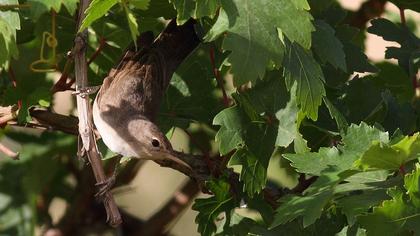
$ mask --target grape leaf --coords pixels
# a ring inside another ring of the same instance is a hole
[[[140,34],[138,28],[138,24],[136,18],[128,6],[123,3],[123,5],[128,23],[132,39],[136,47],[137,47],[137,38]]]
[[[214,17],[216,13],[216,11],[220,4],[220,0],[170,0],[174,6],[177,11],[177,23],[182,24],[186,22],[191,16],[196,19],[201,18],[205,16]]]
[[[393,58],[398,60],[398,64],[403,68],[404,68],[408,74],[410,71],[410,60],[412,55],[420,46],[420,40],[411,32],[405,27],[399,26],[390,21],[386,19],[379,18],[371,21],[371,26],[366,30],[370,33],[377,35],[388,41],[398,42],[401,46],[400,48],[394,47],[387,47],[385,54],[385,58],[389,59]]]
[[[213,125],[220,125],[221,127],[216,135],[215,140],[219,145],[219,151],[222,156],[228,153],[232,150],[238,147],[242,144],[244,144],[244,139],[245,131],[247,127],[248,120],[245,113],[237,106],[233,106],[235,107],[228,108],[216,115],[213,121]]]
[[[62,3],[67,9],[68,11],[73,16],[75,12],[79,1],[77,0],[28,0],[28,5],[29,3],[31,7],[29,8],[30,12],[31,19],[34,21],[37,21],[41,15],[53,9],[56,12],[60,12]]]
[[[387,200],[390,198],[386,193],[386,190],[382,189],[373,189],[375,190],[364,191],[363,193],[359,194],[350,195],[346,197],[338,199],[337,202],[338,207],[342,208],[343,212],[346,216],[350,225],[354,224],[356,220],[356,217],[363,214],[373,206],[379,205],[382,201]]]
[[[337,167],[330,166],[322,172],[321,176],[317,178],[315,182],[310,185],[303,193],[303,196],[293,196],[289,195],[280,199],[281,205],[276,209],[276,213],[273,222],[270,227],[273,228],[286,223],[297,218],[298,217],[303,216],[303,227],[306,227],[312,224],[321,217],[323,209],[332,198],[334,194],[334,188],[347,177],[354,173],[341,174],[343,173]]]
[[[149,6],[150,2],[150,0],[129,0],[129,3],[136,7],[137,8],[141,10],[147,10]]]
[[[17,48],[15,35],[16,29],[12,28],[8,22],[6,21],[0,16],[0,68],[6,68],[9,66],[9,62],[11,58],[17,58],[18,56],[18,50]]]
[[[331,167],[337,168],[337,171],[343,171],[351,169],[355,161],[368,150],[371,146],[375,145],[374,142],[379,140],[384,143],[388,143],[388,134],[377,129],[369,126],[364,123],[358,126],[353,124],[348,128],[346,133],[342,137],[343,144],[337,147],[327,148],[321,147],[318,152],[291,154],[283,154],[284,157],[292,162],[291,165],[296,168],[298,172],[319,176],[323,170],[324,171]]]
[[[234,83],[236,87],[249,81],[254,82],[259,78],[263,78],[267,64],[270,60],[274,61],[278,66],[281,62],[284,49],[278,36],[280,32],[285,34],[292,41],[296,41],[308,49],[311,44],[311,40],[310,33],[314,30],[311,22],[312,18],[309,13],[304,10],[297,9],[292,2],[283,0],[278,3],[267,1],[251,1],[249,0],[243,1],[236,0],[231,2],[227,1],[222,1],[222,6],[229,17],[229,22],[228,33],[223,43],[223,49],[231,51],[228,60],[232,65],[232,72],[234,75]],[[226,24],[226,20],[221,20],[213,28],[221,30]],[[289,16],[294,15],[293,19]]]
[[[303,113],[313,120],[317,120],[318,114],[318,108],[321,104],[322,100],[326,93],[324,87],[324,82],[325,80],[320,65],[316,62],[311,53],[295,43],[286,43],[287,47],[285,58],[283,64],[287,87],[290,89],[295,80],[297,83],[297,88],[296,93],[297,99],[297,103]]]
[[[324,103],[328,109],[329,112],[331,117],[335,120],[338,128],[340,132],[345,131],[346,131],[348,127],[348,123],[345,117],[344,116],[334,105],[327,97],[324,97],[323,99]]]
[[[104,16],[114,5],[118,3],[118,0],[93,0],[89,5],[85,12],[86,15],[80,27],[79,32],[83,31],[85,29],[98,19]]]
[[[302,118],[299,118],[299,110],[296,103],[296,98],[295,93],[296,89],[296,85],[294,85],[291,90],[290,95],[290,101],[287,103],[286,107],[280,110],[276,114],[276,118],[279,120],[278,133],[276,140],[276,146],[287,147],[294,141],[294,148],[296,153],[301,153],[309,151],[309,149],[307,146],[306,141],[299,132],[300,123]]]
[[[217,228],[214,222],[220,213],[229,211],[234,208],[234,203],[233,199],[230,195],[230,188],[229,184],[222,179],[217,179],[219,180],[214,180],[207,183],[207,186],[214,196],[209,198],[203,199],[196,199],[192,207],[192,209],[199,212],[195,220],[198,225],[198,231],[201,235],[208,236],[212,235],[216,230]]]
[[[373,213],[366,215],[359,216],[358,221],[362,227],[366,229],[369,235],[400,235],[405,232],[413,230],[415,232],[420,231],[418,223],[420,219],[420,213],[419,208],[415,207],[413,204],[400,189],[390,189],[387,194],[393,198],[385,201],[379,206],[373,208]],[[418,169],[414,171],[418,172]]]
[[[410,173],[404,176],[404,186],[407,191],[406,194],[408,194],[412,203],[418,208],[420,207],[420,186],[419,182],[420,178],[420,164],[416,162],[415,167],[415,169]]]
[[[397,170],[405,163],[416,158],[418,153],[420,152],[420,139],[419,137],[420,133],[417,133],[411,136],[407,136],[398,142],[392,145],[385,144],[375,140],[373,144],[355,164],[365,170],[372,169]]]
[[[399,8],[404,9],[410,9],[414,11],[420,12],[420,2],[417,0],[389,0],[393,3],[399,7]]]
[[[245,142],[247,146],[236,151],[229,162],[229,166],[236,165],[241,165],[242,167],[240,178],[244,183],[244,191],[251,197],[255,194],[260,192],[265,186],[267,179],[267,170],[270,158],[274,150],[274,139],[276,130],[268,126],[264,126],[250,125],[246,131]]]
[[[345,72],[347,71],[346,65],[345,54],[343,49],[343,45],[340,40],[336,38],[334,29],[328,24],[324,21],[320,20],[316,20],[314,24],[316,29],[312,34],[313,38],[313,48],[315,52],[318,56],[322,62],[328,62],[336,68],[338,68]]]

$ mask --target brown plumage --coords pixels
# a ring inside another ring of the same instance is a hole
[[[105,144],[114,152],[127,156],[149,159],[170,159],[181,162],[172,156],[173,150],[171,145],[165,136],[153,122],[156,118],[160,105],[161,100],[168,86],[173,73],[181,63],[199,44],[199,40],[194,31],[195,20],[190,20],[182,26],[177,26],[175,20],[172,20],[161,34],[152,42],[150,34],[141,35],[138,43],[141,48],[137,50],[133,47],[127,50],[117,67],[111,71],[104,81],[94,103],[93,110],[94,122]]]

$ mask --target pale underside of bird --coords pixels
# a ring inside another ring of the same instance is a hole
[[[174,156],[174,152],[169,141],[154,122],[160,107],[160,102],[168,86],[173,73],[181,63],[198,45],[200,41],[195,33],[194,26],[195,22],[191,20],[180,26],[176,26],[176,21],[172,20],[160,35],[153,41],[151,36],[146,34],[141,36],[138,41],[139,50],[129,48],[116,68],[111,71],[104,81],[95,99],[93,107],[93,115],[94,123],[104,142],[109,149],[124,156],[155,160],[164,159],[170,159],[179,163],[183,161]]]

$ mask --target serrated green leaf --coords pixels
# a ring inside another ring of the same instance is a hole
[[[6,68],[9,66],[9,62],[11,58],[17,58],[18,56],[18,50],[17,48],[15,35],[16,29],[11,28],[10,24],[6,21],[0,16],[0,68]]]
[[[340,132],[346,131],[349,125],[348,124],[346,119],[342,113],[335,107],[327,97],[324,97],[323,99],[324,103],[328,109],[329,112],[331,117],[335,120],[338,128]]]
[[[93,0],[88,7],[85,12],[86,17],[84,18],[79,30],[79,32],[83,31],[85,29],[98,19],[104,16],[114,5],[118,3],[118,0]]]
[[[219,12],[219,15],[215,23],[212,27],[207,33],[204,38],[203,38],[205,42],[210,42],[215,40],[222,34],[228,30],[229,26],[229,21],[228,16],[222,7]]]
[[[318,108],[321,104],[322,100],[326,93],[324,87],[324,76],[320,66],[311,55],[311,53],[295,43],[287,43],[287,48],[283,64],[287,87],[290,89],[295,80],[297,83],[297,88],[296,93],[297,99],[297,103],[303,113],[313,120],[317,120],[318,116]]]
[[[30,5],[30,11],[31,19],[34,21],[38,20],[39,17],[43,14],[50,11],[52,9],[56,11],[57,12],[59,12],[61,7],[62,1],[60,0],[28,0],[28,2]]]
[[[141,10],[147,10],[149,6],[150,2],[150,0],[129,0],[129,3],[137,8]]]
[[[363,214],[368,211],[371,207],[379,205],[382,201],[387,200],[390,198],[386,193],[386,190],[382,189],[378,189],[376,190],[364,191],[363,193],[359,194],[350,195],[346,197],[337,200],[337,206],[341,208],[343,212],[346,216],[350,225],[354,224],[356,221],[356,217]]]
[[[137,38],[140,34],[138,28],[138,24],[136,18],[132,12],[128,7],[129,6],[124,5],[124,8],[130,31],[132,39],[136,47],[137,47]]]
[[[400,166],[409,161],[415,159],[420,151],[420,142],[419,133],[417,133],[412,136],[407,136],[398,142],[392,145],[385,144],[375,140],[373,144],[363,155],[355,164],[365,170],[370,169],[398,170]]]
[[[192,207],[192,209],[199,212],[195,220],[198,225],[198,231],[201,235],[208,236],[213,235],[214,232],[216,232],[217,228],[214,222],[221,212],[228,212],[234,208],[233,199],[230,195],[230,187],[228,183],[221,179],[218,180],[214,180],[209,182],[206,186],[213,192],[214,196],[209,198],[203,199],[196,199]]]
[[[244,144],[244,139],[245,131],[247,127],[249,121],[247,121],[246,114],[237,106],[233,106],[235,107],[228,108],[216,115],[213,121],[213,125],[220,125],[221,127],[216,135],[215,139],[219,146],[219,151],[222,156],[228,153],[232,150],[239,147],[242,144]]]
[[[399,8],[404,9],[410,9],[414,11],[420,12],[420,2],[417,0],[389,0],[393,3],[399,7]]]
[[[290,95],[290,100],[287,104],[285,108],[280,110],[276,114],[276,118],[279,120],[278,133],[276,140],[276,146],[287,147],[294,141],[295,153],[301,153],[309,151],[309,149],[306,144],[306,140],[303,137],[299,132],[300,123],[299,114],[299,110],[296,103],[296,98],[295,94],[296,90],[296,85],[294,85],[291,90]]]
[[[420,219],[420,213],[419,208],[414,207],[407,199],[405,195],[401,190],[395,189],[391,189],[387,192],[393,199],[384,201],[380,206],[373,208],[373,213],[366,215],[359,216],[358,221],[367,231],[368,235],[400,235],[409,231],[418,232],[419,228],[418,223]]]
[[[240,176],[240,180],[244,182],[244,190],[250,198],[255,194],[259,193],[265,186],[267,179],[267,170],[270,158],[274,150],[274,139],[276,130],[271,127],[267,127],[254,125],[250,125],[247,129],[245,139],[246,147],[242,148],[235,152],[228,165],[241,165],[242,168]]]
[[[418,208],[420,207],[420,164],[416,162],[415,167],[415,169],[410,173],[404,176],[404,186],[407,191],[406,194],[408,194],[412,203]]]
[[[371,147],[379,140],[384,143],[388,143],[388,134],[377,129],[369,126],[362,122],[359,126],[352,124],[347,130],[346,134],[342,136],[342,140],[343,144],[338,147],[327,148],[321,147],[318,152],[303,153],[297,154],[284,154],[283,156],[292,162],[291,165],[296,168],[298,172],[305,173],[317,176],[321,175],[322,171],[328,170],[329,168],[333,167],[337,169],[337,171],[345,171],[350,169],[353,167],[353,163],[365,153]]]
[[[194,0],[170,0],[170,1],[174,6],[177,11],[177,24],[180,25],[181,25],[187,21],[190,17],[194,15],[195,5],[196,4]]]
[[[269,1],[234,0],[233,2],[227,1],[222,2],[223,7],[229,17],[229,26],[228,33],[223,43],[223,49],[231,51],[228,60],[232,66],[231,71],[234,76],[234,85],[237,86],[244,84],[250,81],[254,83],[258,78],[263,78],[269,60],[274,60],[278,65],[282,58],[284,49],[278,36],[276,26],[280,24],[282,18],[275,14],[270,14],[270,10],[279,9],[279,5]]]
[[[212,18],[215,16],[217,9],[220,5],[220,0],[195,0],[196,2],[196,7],[195,11],[194,18],[201,18],[205,16],[208,16]]]
[[[299,197],[301,196],[293,196],[289,195],[281,199],[282,203],[279,208],[277,208],[275,216],[270,228],[274,228],[291,221],[295,219],[300,216],[303,216],[303,226],[306,227],[312,224],[321,216],[322,210],[327,202],[329,201],[332,196],[333,192],[329,187],[325,189],[320,189],[317,193],[307,196]]]
[[[314,24],[316,29],[312,34],[313,38],[313,48],[315,52],[319,58],[322,62],[328,62],[336,68],[338,68],[345,72],[347,71],[345,56],[343,45],[339,39],[335,36],[335,32],[333,28],[328,24],[324,21],[320,20],[316,20]]]
[[[410,71],[410,60],[411,56],[420,46],[420,40],[413,33],[409,31],[407,27],[399,26],[388,20],[379,18],[371,21],[371,26],[366,30],[370,33],[377,35],[381,37],[387,41],[391,41],[399,43],[402,47],[387,47],[385,54],[385,58],[389,59],[393,58],[398,60],[398,64],[403,68],[404,68],[408,74]]]

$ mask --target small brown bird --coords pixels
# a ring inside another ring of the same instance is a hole
[[[174,156],[172,147],[169,141],[154,123],[156,117],[160,107],[161,100],[168,86],[173,73],[181,63],[198,45],[200,41],[195,32],[194,27],[195,21],[191,20],[180,26],[176,26],[176,21],[172,20],[160,35],[153,42],[153,36],[149,34],[144,34],[138,39],[139,51],[133,47],[128,49],[118,66],[111,71],[104,81],[96,97],[93,107],[93,117],[95,125],[107,147],[111,150],[124,156],[156,160],[170,159],[182,164],[187,165]]]

